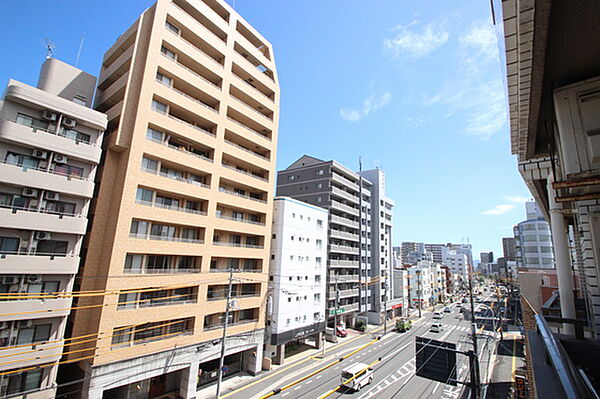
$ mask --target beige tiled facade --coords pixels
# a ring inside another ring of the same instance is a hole
[[[199,367],[217,357],[225,308],[224,286],[228,283],[228,268],[234,268],[236,305],[228,330],[229,356],[241,351],[238,366],[251,372],[260,371],[269,252],[278,118],[279,90],[271,45],[222,0],[158,0],[106,51],[98,84],[96,109],[108,114],[104,162],[82,278],[81,290],[106,290],[117,294],[80,299],[79,305],[102,305],[75,312],[73,336],[101,333],[95,349],[75,354],[70,358],[88,357],[79,364],[88,378],[83,392],[86,397],[101,397],[103,391],[113,389],[111,398],[126,394],[129,385],[167,374],[164,391],[175,390],[183,397],[194,397]],[[164,356],[186,359],[171,368],[150,372],[147,365]],[[151,294],[124,291],[152,289],[162,292]]]

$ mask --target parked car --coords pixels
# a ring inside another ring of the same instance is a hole
[[[345,337],[347,337],[348,333],[344,326],[338,325],[336,328],[336,336],[344,338]]]
[[[396,321],[396,328],[398,332],[405,332],[411,329],[412,328],[412,324],[410,320],[402,319],[400,319]]]
[[[443,325],[438,323],[433,323],[430,329],[430,332],[439,333],[443,330]]]

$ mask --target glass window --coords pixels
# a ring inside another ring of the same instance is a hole
[[[140,201],[151,202],[152,202],[154,192],[151,190],[146,189],[142,188],[138,188],[136,194],[136,200]],[[158,201],[158,196],[157,198],[157,203]]]
[[[172,85],[173,80],[159,72],[157,72],[156,77],[157,80],[163,84],[167,86],[171,87]]]
[[[71,203],[59,201],[47,201],[45,209],[48,213],[54,214],[58,214],[74,216],[75,215],[76,203]]]
[[[164,141],[164,137],[163,133],[157,130],[148,127],[147,132],[147,139],[161,143]]]
[[[36,253],[41,254],[63,255],[66,254],[68,246],[68,241],[44,240],[39,240],[37,246]]]
[[[16,394],[16,393],[28,391],[40,388],[42,379],[43,370],[31,370],[16,374],[9,375],[7,376],[8,382],[6,394]]]
[[[117,310],[134,309],[136,306],[138,293],[125,293],[119,295]]]
[[[18,252],[19,245],[20,241],[19,238],[15,237],[0,237],[0,254],[13,254]]]
[[[156,172],[158,168],[158,161],[144,157],[143,156],[142,163],[142,168],[146,170],[150,170],[151,171]]]
[[[181,232],[181,238],[187,240],[194,240],[198,239],[198,230],[195,228],[183,228]]]
[[[164,205],[169,207],[178,208],[180,203],[179,200],[168,197],[157,195],[156,198],[155,202],[158,204]]]
[[[66,164],[56,164],[53,169],[56,174],[72,177],[82,178],[84,173],[84,169],[82,168]]]
[[[153,100],[152,103],[152,107],[153,109],[162,113],[167,113],[168,111],[168,107],[167,105],[156,100]]]
[[[149,223],[145,221],[141,221],[134,220],[131,224],[130,232],[131,234],[140,235],[146,235],[148,231],[148,227]]]
[[[178,268],[181,269],[194,269],[195,267],[195,258],[192,256],[180,256],[178,259]]]
[[[126,255],[126,256],[124,269],[127,270],[140,273],[142,268],[143,255],[139,255],[130,254]]]
[[[169,266],[170,257],[169,256],[161,255],[148,255],[147,258],[146,265],[147,269],[167,269]]]
[[[163,46],[161,48],[161,53],[170,58],[173,60],[177,59],[176,58],[176,54],[172,51],[171,51]]]
[[[167,238],[174,238],[175,236],[175,230],[176,230],[174,226],[165,225],[157,224],[152,224],[151,229],[151,233],[150,231],[151,236],[157,236]]]
[[[172,32],[178,35],[180,31],[178,27],[168,21],[165,21],[165,27]]]
[[[7,154],[4,161],[8,164],[23,167],[23,169],[33,168],[34,169],[38,169],[39,159],[25,155],[20,154],[11,152],[7,152]]]

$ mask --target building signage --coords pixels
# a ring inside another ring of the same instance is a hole
[[[402,306],[402,304],[395,304],[397,305],[393,305],[391,308],[391,309],[395,309],[403,307]]]
[[[329,314],[330,315],[334,315],[343,313],[346,310],[342,307],[338,309],[330,309]]]
[[[302,327],[288,331],[286,331],[276,334],[271,334],[271,345],[279,345],[284,344],[291,341],[308,337],[312,335],[320,332],[325,331],[326,324],[325,322],[322,322]]]
[[[524,376],[515,375],[515,380],[516,398],[519,399],[527,399],[527,393],[526,380]]]

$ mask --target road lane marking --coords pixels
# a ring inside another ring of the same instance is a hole
[[[306,381],[306,384],[309,384],[313,381],[309,379],[309,380]]]
[[[434,387],[433,392],[432,390],[432,394],[434,394],[438,388],[440,384],[440,382],[437,382]]]
[[[320,375],[316,376],[316,379],[320,379],[322,376],[323,375]]]
[[[289,391],[284,393],[283,392],[282,397],[283,397],[289,394],[290,392]]]

